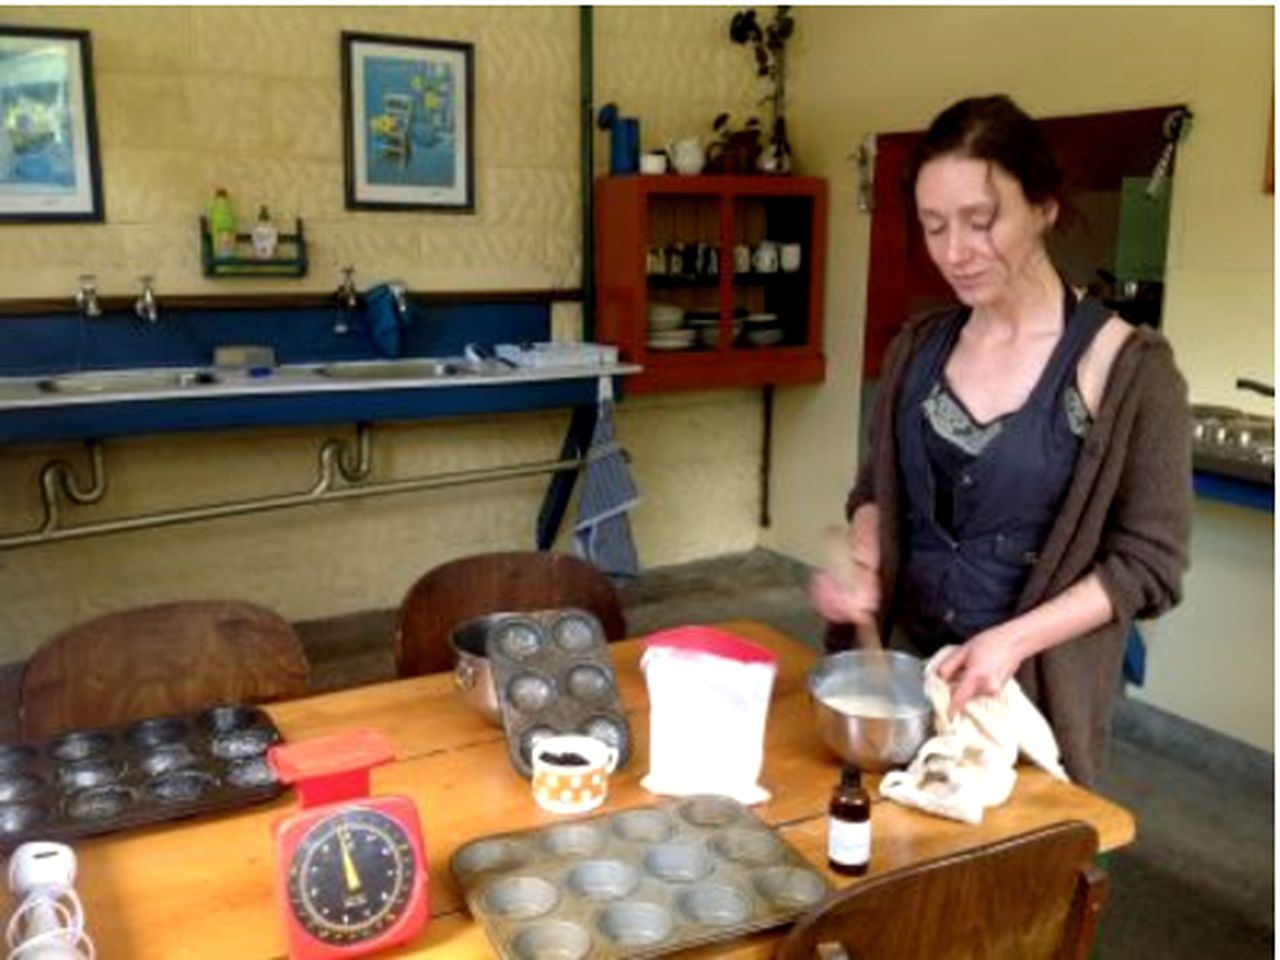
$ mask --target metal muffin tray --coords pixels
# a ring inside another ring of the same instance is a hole
[[[531,777],[533,749],[540,740],[557,734],[581,734],[598,739],[618,750],[618,768],[629,761],[632,737],[618,694],[616,678],[601,623],[592,614],[582,609],[566,608],[511,615],[495,620],[485,643],[513,765],[524,777]]]
[[[722,796],[696,796],[525,831],[484,837],[458,848],[451,860],[452,873],[464,892],[470,912],[483,926],[498,955],[506,960],[576,960],[584,958],[651,957],[709,942],[729,939],[790,922],[822,901],[832,889],[828,879],[776,832],[741,804]]]
[[[284,791],[266,758],[267,748],[283,739],[267,714],[256,708],[231,703],[192,714],[150,718],[115,727],[72,732],[41,742],[0,745],[0,850],[8,850],[32,839],[63,841],[268,800]]]

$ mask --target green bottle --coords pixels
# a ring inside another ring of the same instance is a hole
[[[221,259],[229,258],[235,256],[237,225],[236,217],[228,195],[225,189],[218,188],[209,207],[209,220],[214,256]]]

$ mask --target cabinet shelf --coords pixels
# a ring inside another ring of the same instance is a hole
[[[595,183],[596,339],[618,345],[622,357],[645,368],[627,384],[631,392],[814,383],[823,380],[822,326],[828,185],[822,179],[802,177],[710,177],[603,177]],[[649,308],[656,301],[681,308],[687,317],[700,314],[704,323],[718,316],[718,335],[679,350],[650,346]],[[745,245],[754,250],[764,241],[800,246],[799,270],[732,273],[732,251]],[[655,252],[692,244],[718,249],[720,270],[713,274],[647,273]],[[773,342],[758,344],[732,332],[738,317],[772,313],[766,328]]]
[[[296,218],[294,232],[278,234],[277,256],[263,260],[252,255],[252,235],[248,233],[236,233],[236,254],[229,257],[217,257],[214,253],[211,231],[206,217],[200,217],[201,256],[204,276],[213,278],[238,276],[295,277],[305,276],[308,268],[307,249],[302,221]]]

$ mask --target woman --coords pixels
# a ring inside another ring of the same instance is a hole
[[[996,692],[1014,675],[1054,728],[1067,770],[1078,782],[1092,783],[1103,761],[1128,629],[1134,618],[1155,616],[1177,603],[1187,562],[1191,489],[1191,441],[1186,389],[1165,339],[1150,329],[1132,327],[1095,299],[1066,285],[1050,258],[1045,242],[1061,211],[1061,175],[1035,122],[1004,96],[961,100],[938,116],[919,145],[909,171],[909,205],[923,230],[928,253],[962,305],[908,324],[889,347],[871,428],[871,449],[847,502],[846,558],[813,580],[814,605],[828,621],[866,626],[926,658],[948,643],[958,646],[937,668],[952,689],[953,711],[973,697]]]

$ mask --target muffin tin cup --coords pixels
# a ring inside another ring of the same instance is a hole
[[[41,742],[0,745],[0,850],[8,851],[31,839],[63,841],[269,800],[285,789],[266,761],[266,750],[283,738],[266,713],[253,707],[230,703],[190,714],[145,719],[116,727],[67,733]]]
[[[652,957],[785,924],[817,906],[832,890],[824,874],[746,807],[725,796],[698,796],[522,831],[479,838],[457,849],[450,867],[474,918],[483,925],[497,955],[505,960],[584,957],[601,958]]]
[[[598,739],[617,750],[619,768],[629,761],[632,737],[618,693],[617,682],[602,627],[593,614],[575,607],[496,616],[489,623],[485,646],[513,765],[522,776],[532,777],[534,753],[540,741],[553,735],[580,734]]]

